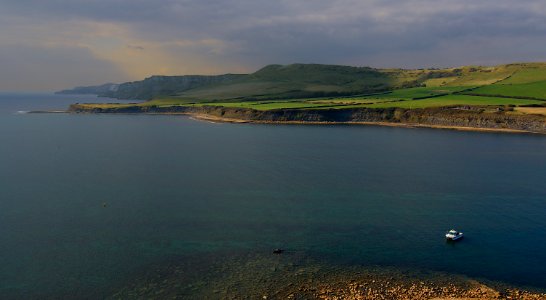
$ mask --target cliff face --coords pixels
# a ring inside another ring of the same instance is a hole
[[[107,108],[103,109],[90,107],[83,105],[75,104],[70,107],[69,111],[77,113],[168,113],[201,114],[229,119],[235,119],[256,122],[335,122],[339,123],[362,122],[383,122],[419,125],[449,126],[494,129],[510,129],[541,133],[546,133],[546,116],[517,114],[501,111],[488,111],[478,108],[465,109],[454,107],[415,109],[387,108],[383,109],[367,108],[343,109],[308,109],[304,110],[288,109],[262,111],[250,109],[213,106],[192,107],[186,106],[163,107],[149,106],[132,106],[116,108]]]

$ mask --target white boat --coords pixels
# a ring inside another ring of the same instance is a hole
[[[447,240],[449,240],[454,241],[462,238],[463,237],[463,233],[455,230],[453,229],[452,229],[448,231],[445,236]]]

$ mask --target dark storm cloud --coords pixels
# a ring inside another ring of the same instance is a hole
[[[311,62],[361,65],[410,67],[497,63],[528,60],[546,60],[546,54],[540,50],[546,49],[546,3],[542,1],[522,0],[457,0],[371,0],[366,1],[348,0],[288,0],[236,0],[210,1],[204,0],[165,0],[161,1],[141,0],[49,0],[0,0],[0,16],[15,16],[18,22],[26,22],[35,26],[66,22],[83,22],[117,24],[126,30],[117,36],[113,35],[107,39],[125,39],[122,44],[129,50],[127,45],[138,45],[150,53],[153,45],[160,45],[162,55],[174,56],[169,61],[192,61],[201,63],[185,70],[196,72],[203,70],[231,71],[234,62],[247,71],[269,63]],[[50,32],[51,36],[61,35],[63,30],[57,27]],[[114,43],[109,40],[97,42],[89,47],[101,48],[102,43]],[[162,71],[150,69],[150,74]],[[0,43],[5,42],[0,35]]]

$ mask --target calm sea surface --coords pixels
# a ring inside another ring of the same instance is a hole
[[[546,136],[461,132],[440,130],[350,126],[287,126],[207,123],[180,116],[29,114],[16,112],[39,109],[62,109],[72,102],[106,101],[92,97],[57,96],[40,94],[0,94],[0,294],[6,297],[35,297],[73,294],[95,295],[131,278],[132,272],[177,255],[225,251],[244,252],[281,247],[303,252],[329,263],[375,265],[442,271],[546,289]],[[466,233],[465,240],[455,244],[446,244],[443,232],[453,227]]]

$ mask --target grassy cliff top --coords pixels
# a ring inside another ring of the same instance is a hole
[[[377,69],[365,67],[357,67],[311,64],[269,65],[251,74],[243,75],[152,77],[140,82],[134,82],[121,85],[115,93],[136,94],[145,94],[148,101],[137,105],[141,106],[210,105],[251,108],[261,110],[289,108],[303,109],[310,108],[398,107],[416,108],[457,105],[535,106],[539,107],[546,106],[546,63],[518,63],[488,67],[471,66],[443,69]]]

